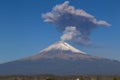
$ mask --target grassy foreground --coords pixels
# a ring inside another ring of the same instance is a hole
[[[88,75],[74,76],[62,76],[48,75],[38,75],[28,76],[24,76],[20,75],[22,76],[2,76],[1,75],[0,80],[120,80],[120,76],[95,76],[91,75],[93,76]]]

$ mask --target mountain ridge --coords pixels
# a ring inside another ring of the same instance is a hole
[[[97,57],[89,55],[73,47],[67,43],[63,42],[57,42],[53,44],[39,52],[38,54],[28,57],[14,61],[2,64],[0,64],[0,75],[25,75],[42,74],[47,74],[64,75],[98,75],[120,75],[120,62],[118,61],[108,59],[104,58]]]
[[[66,61],[68,59],[74,59],[85,58],[86,60],[86,58],[90,59],[95,58],[99,58],[100,60],[100,57],[97,57],[89,55],[84,52],[73,47],[69,44],[65,42],[61,41],[57,41],[59,42],[56,42],[46,48],[42,50],[38,53],[37,54],[27,58],[25,59],[29,59],[33,60],[41,58],[48,58],[49,59],[54,58],[65,59],[66,57]]]

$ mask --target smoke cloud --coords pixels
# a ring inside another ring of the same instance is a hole
[[[42,16],[44,20],[44,21],[49,23],[54,24],[59,31],[63,32],[63,35],[61,36],[61,40],[66,41],[71,41],[75,43],[85,45],[89,44],[89,37],[93,29],[100,27],[98,26],[102,26],[106,27],[110,26],[110,24],[103,20],[99,20],[99,21],[92,15],[88,13],[81,9],[75,9],[75,7],[74,6],[70,6],[69,3],[69,1],[65,1],[63,4],[55,5],[57,6],[53,7],[52,11],[44,14],[42,14]]]

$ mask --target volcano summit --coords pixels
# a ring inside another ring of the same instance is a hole
[[[120,63],[119,61],[111,60],[103,58],[93,56],[86,54],[86,53],[79,50],[73,47],[67,43],[62,41],[58,41],[60,42],[57,42],[44,49],[37,54],[29,57],[14,61],[2,64],[0,64],[0,75],[24,75],[41,74],[49,74],[66,75],[79,75],[83,74],[98,75],[120,75]]]
[[[58,41],[60,42],[57,42],[44,49],[39,53],[36,55],[32,56],[28,58],[25,58],[29,60],[34,60],[42,58],[43,59],[53,59],[54,58],[59,59],[63,59],[68,60],[69,59],[73,59],[86,58],[84,57],[88,58],[92,58],[91,57],[87,55],[83,52],[73,47],[67,43],[62,41]]]

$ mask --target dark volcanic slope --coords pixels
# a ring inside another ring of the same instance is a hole
[[[87,74],[91,74],[112,75],[120,75],[120,62],[113,60],[106,59],[97,57],[95,57],[85,54],[85,53],[74,48],[68,44],[64,42],[59,42],[57,43],[56,43],[43,50],[39,53],[33,56],[19,60],[3,64],[0,65],[0,75],[16,75],[20,74],[20,75],[24,74],[28,75],[35,74],[57,74],[64,75]]]

